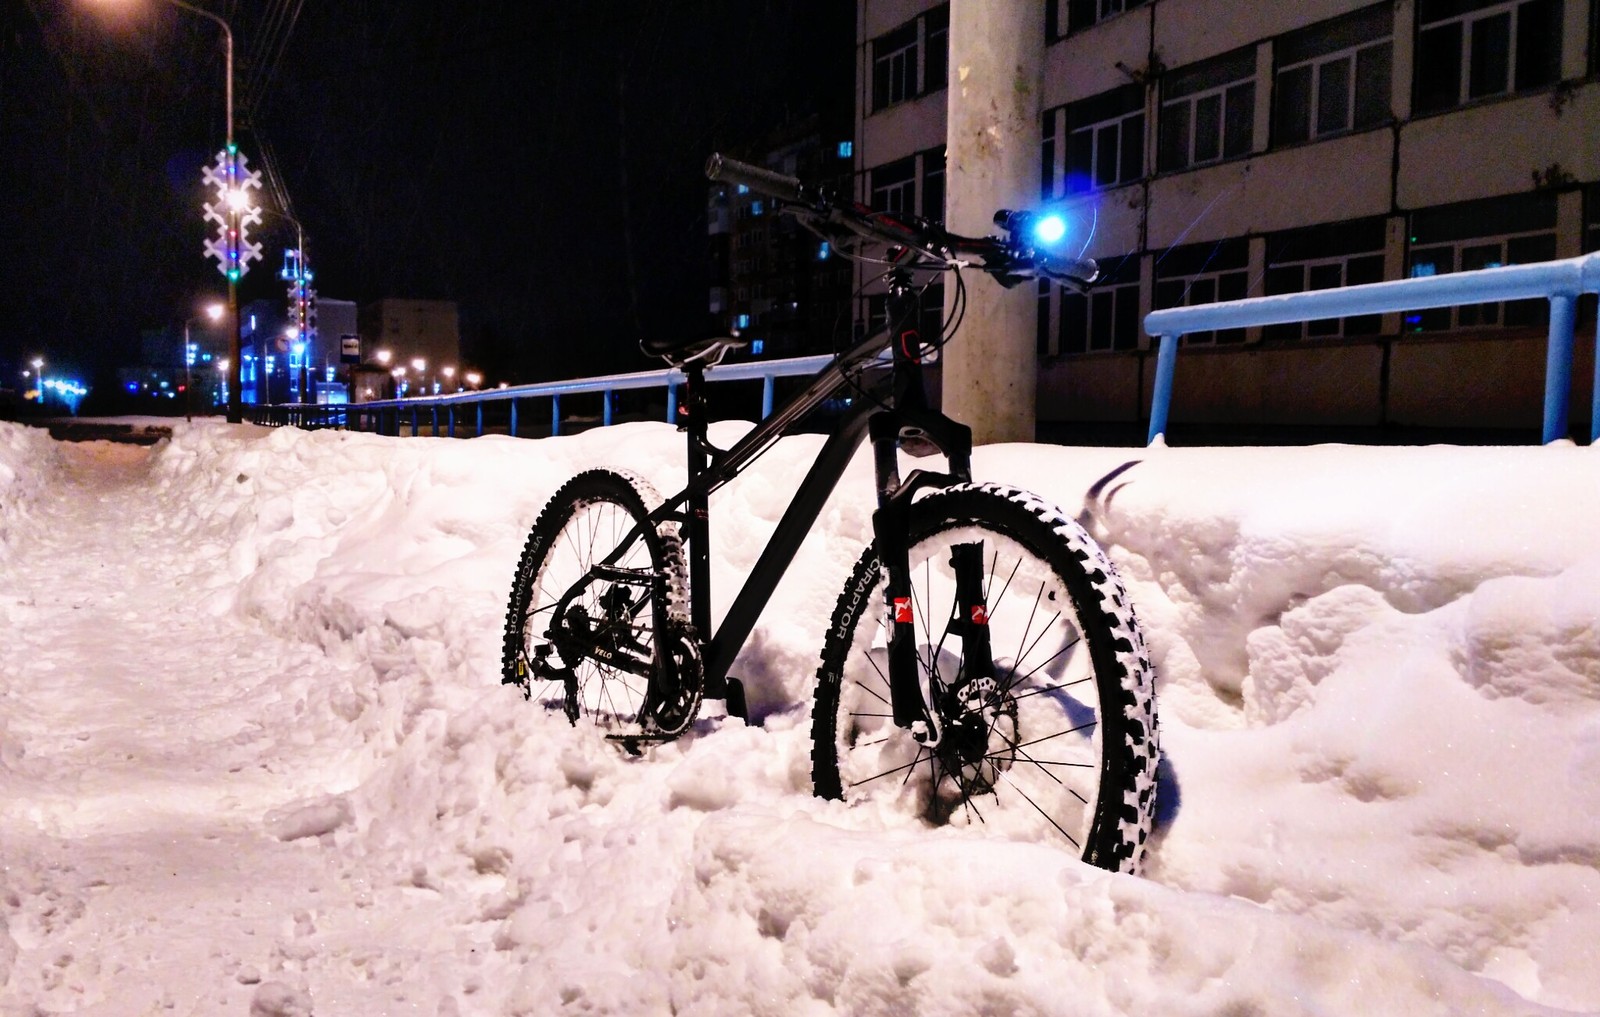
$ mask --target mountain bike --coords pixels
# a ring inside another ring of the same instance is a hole
[[[957,309],[965,306],[961,270],[974,268],[1007,287],[1042,278],[1083,291],[1097,276],[1093,261],[1054,252],[1061,224],[1046,214],[1001,211],[1001,236],[962,237],[919,217],[878,211],[769,170],[713,155],[707,176],[763,195],[846,256],[883,265],[889,326],[847,348],[785,403],[728,449],[708,440],[705,376],[744,341],[735,336],[643,345],[685,376],[678,425],[687,437],[687,486],[664,499],[639,477],[612,468],[580,472],[555,493],[533,524],[513,580],[504,635],[503,681],[574,725],[592,725],[631,751],[684,734],[707,698],[726,702],[729,715],[745,716],[742,685],[728,673],[769,598],[863,440],[871,442],[877,495],[872,541],[857,561],[831,616],[816,677],[811,726],[814,793],[824,798],[889,802],[936,824],[971,825],[1017,837],[1065,842],[1086,862],[1129,872],[1141,862],[1151,819],[1158,751],[1151,665],[1131,604],[1111,562],[1079,524],[1022,489],[971,478],[971,429],[929,406],[923,360],[953,335],[961,314],[931,342],[918,333],[920,276],[954,273]],[[851,406],[829,436],[719,625],[712,619],[709,499],[819,406],[844,391]],[[945,469],[900,471],[902,456],[943,456]]]

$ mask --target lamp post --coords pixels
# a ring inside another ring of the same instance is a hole
[[[258,212],[283,219],[295,228],[296,233],[295,266],[293,273],[286,267],[281,274],[281,278],[291,283],[291,295],[295,302],[294,310],[296,335],[299,341],[305,345],[300,357],[300,373],[298,384],[301,401],[305,403],[309,382],[308,360],[311,353],[308,284],[312,279],[306,250],[304,228],[300,221],[289,212],[260,207]]]
[[[193,358],[190,330],[193,323],[198,320],[199,316],[192,316],[184,323],[184,345],[183,354],[185,381],[184,392],[185,414],[186,422],[192,421],[191,367]],[[205,308],[204,315],[214,322],[219,321],[224,311],[223,306],[214,304]]]
[[[228,282],[228,314],[231,322],[228,365],[228,405],[226,418],[229,423],[240,423],[242,419],[240,367],[242,362],[241,324],[238,300],[238,282],[241,266],[237,264],[226,265]],[[222,30],[225,43],[226,152],[229,158],[228,183],[237,186],[237,151],[234,138],[233,71],[233,36],[228,21],[220,16],[181,0],[164,0],[169,4],[212,21]],[[228,202],[227,229],[236,242],[239,235],[239,208],[237,202]]]
[[[31,361],[32,368],[34,368],[35,380],[39,401],[42,407],[45,400],[45,393],[42,370],[44,363],[43,358],[36,358]]]
[[[414,358],[411,363],[412,368],[417,372],[417,379],[420,395],[427,395],[425,375],[426,362],[424,358]]]
[[[241,423],[242,411],[240,395],[241,331],[237,286],[244,267],[239,251],[242,242],[240,220],[241,206],[246,200],[226,200],[225,221],[227,247],[222,266],[228,281],[228,310],[231,322],[227,421],[231,423]],[[163,0],[168,4],[211,21],[222,30],[225,44],[226,169],[223,177],[227,187],[237,192],[239,185],[239,159],[234,139],[233,68],[233,37],[230,24],[225,18],[182,0]]]

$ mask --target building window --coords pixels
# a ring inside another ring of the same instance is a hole
[[[1248,240],[1243,237],[1173,248],[1158,258],[1155,268],[1154,305],[1157,309],[1184,306],[1193,306],[1245,298],[1248,291]],[[1244,328],[1190,333],[1183,338],[1185,344],[1219,344],[1242,343],[1246,337]]]
[[[1556,257],[1556,196],[1547,193],[1518,195],[1460,203],[1412,212],[1407,275],[1413,278],[1552,260]],[[1547,300],[1532,300],[1447,307],[1408,313],[1404,320],[1405,331],[1417,332],[1504,325],[1540,325],[1548,319]]]
[[[1072,33],[1081,31],[1099,22],[1144,5],[1148,0],[1048,0],[1046,7],[1046,41],[1054,42]]]
[[[1186,169],[1248,154],[1253,146],[1255,49],[1248,47],[1168,74],[1163,82],[1158,132],[1158,166],[1162,172]]]
[[[915,214],[916,158],[912,156],[872,169],[869,174],[870,203],[874,209],[897,214]]]
[[[872,107],[875,111],[946,88],[948,75],[948,44],[949,8],[947,4],[926,12],[872,41]]]
[[[1385,3],[1286,35],[1275,43],[1276,65],[1273,118],[1275,144],[1288,144],[1374,126],[1390,120],[1390,90],[1392,58],[1392,8]]]
[[[1583,242],[1584,253],[1600,252],[1600,183],[1590,185],[1585,189],[1584,200],[1586,226]]]
[[[1386,228],[1384,217],[1372,218],[1285,231],[1268,236],[1266,244],[1267,267],[1265,281],[1266,295],[1289,294],[1383,281]],[[1266,326],[1262,337],[1271,340],[1373,335],[1381,333],[1381,315],[1364,315]]]
[[[1449,109],[1475,100],[1529,90],[1557,81],[1561,46],[1561,0],[1523,0],[1516,2],[1485,0],[1419,0],[1414,110],[1418,114]]]
[[[921,153],[921,203],[920,214],[930,220],[942,222],[945,216],[945,176],[946,154],[945,145]]]
[[[1044,193],[1047,198],[1124,184],[1144,177],[1145,115],[1143,85],[1131,84],[1045,113]],[[1065,139],[1064,163],[1059,187],[1056,182],[1054,162],[1058,120],[1060,136]]]
[[[1062,290],[1058,348],[1061,354],[1138,349],[1139,341],[1141,259],[1136,253],[1125,256],[1100,259],[1101,277],[1088,294],[1080,294]]]

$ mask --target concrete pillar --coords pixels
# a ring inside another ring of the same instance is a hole
[[[999,208],[1031,208],[1039,204],[1041,135],[1040,88],[1044,41],[1038,6],[1032,3],[951,0],[947,184],[947,226],[955,232],[974,236],[995,232],[992,215]],[[1036,331],[1037,289],[1029,283],[1005,291],[990,279],[973,274],[967,282],[968,305],[962,332],[943,353],[943,411],[973,428],[975,444],[1035,440],[1037,389]],[[947,316],[957,287],[946,285]]]

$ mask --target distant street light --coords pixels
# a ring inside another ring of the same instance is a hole
[[[452,382],[457,369],[453,366],[446,366],[439,369],[446,380],[445,385],[447,388]],[[458,386],[457,391],[460,391]]]
[[[36,387],[40,404],[43,405],[45,398],[44,394],[45,390],[42,370],[44,363],[43,358],[36,358],[30,362],[34,370]]]
[[[467,372],[464,377],[469,388],[477,389],[481,384],[482,380],[481,374],[474,372]]]
[[[375,352],[375,358],[379,364],[387,366],[391,361],[393,356],[392,351],[385,349],[380,349]]]
[[[186,421],[192,421],[191,388],[191,367],[193,359],[193,348],[190,337],[190,328],[199,316],[193,316],[186,320],[184,326],[184,342],[183,355],[185,380],[184,393],[185,415]],[[225,309],[222,305],[214,304],[208,306],[203,313],[214,322],[219,321]]]

